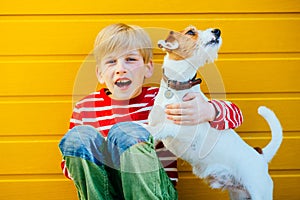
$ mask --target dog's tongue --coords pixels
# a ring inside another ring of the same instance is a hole
[[[167,42],[164,40],[159,40],[158,42],[158,46],[159,48],[163,48],[173,50],[178,48],[179,47],[179,43],[176,41],[172,42],[174,43]]]

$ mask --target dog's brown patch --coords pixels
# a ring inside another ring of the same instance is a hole
[[[263,150],[259,147],[254,147],[254,148],[259,154],[263,154]]]
[[[176,40],[180,46],[176,49],[169,49],[165,46],[161,46],[160,48],[164,48],[168,53],[169,55],[169,59],[176,60],[183,60],[188,58],[192,56],[197,43],[198,37],[198,33],[197,29],[193,26],[190,26],[179,32],[171,31],[170,31],[169,35],[165,41],[170,43],[174,43]]]
[[[220,189],[225,190],[223,189],[232,190],[242,190],[246,192],[245,186],[240,183],[240,182],[236,180],[234,176],[228,174],[224,175],[224,174],[220,176],[212,175],[208,175],[210,176],[206,177],[204,181],[208,184],[215,189]]]

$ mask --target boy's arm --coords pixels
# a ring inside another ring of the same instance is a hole
[[[216,111],[216,116],[214,120],[209,122],[211,126],[211,127],[215,128],[219,130],[229,129],[233,129],[236,128],[241,125],[243,121],[243,117],[240,109],[234,104],[228,101],[218,100],[212,100],[210,101],[209,101],[214,107]]]
[[[208,101],[199,93],[191,92],[193,93],[187,93],[183,98],[183,102],[175,103],[167,105],[165,111],[168,119],[173,121],[175,124],[184,125],[195,125],[206,122],[210,123],[211,127],[221,130],[228,129],[232,129],[240,126],[243,121],[242,113],[238,107],[234,104],[230,102],[226,101],[218,100],[214,100]]]
[[[76,105],[74,109],[71,117],[69,126],[69,130],[76,126],[81,125],[83,125],[81,113],[79,107]]]

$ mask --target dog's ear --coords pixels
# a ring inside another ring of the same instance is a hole
[[[259,147],[254,147],[254,148],[259,154],[263,154],[263,150]]]

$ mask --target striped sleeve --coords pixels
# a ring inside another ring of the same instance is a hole
[[[178,181],[178,177],[177,162],[177,157],[168,150],[166,148],[161,141],[156,145],[155,149],[159,159],[161,162],[166,172],[174,186],[176,186],[176,185]]]
[[[241,110],[234,104],[230,102],[221,100],[211,100],[210,103],[215,107],[216,111],[216,116],[215,120],[210,122],[211,127],[215,128],[219,130],[229,129],[233,129],[236,128],[242,124],[243,120],[243,116]]]
[[[73,180],[73,177],[72,179],[71,175],[68,170],[65,162],[67,161],[63,160],[62,159],[61,166],[62,171],[66,178]]]
[[[73,111],[70,121],[69,129],[71,129],[76,126],[81,125],[83,125],[81,113],[79,107],[77,103],[75,107],[73,110]]]

